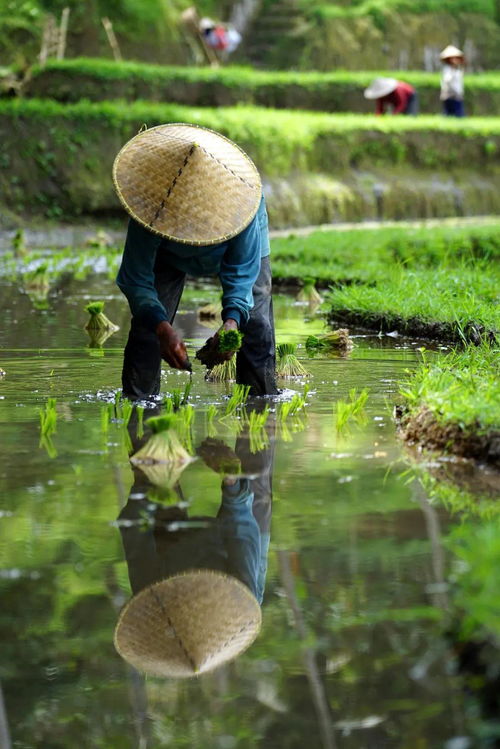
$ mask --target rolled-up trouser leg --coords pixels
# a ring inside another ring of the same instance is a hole
[[[249,320],[240,327],[244,337],[242,346],[237,355],[236,364],[236,379],[239,384],[250,385],[250,395],[269,395],[278,393],[275,376],[275,339],[272,297],[272,279],[270,261],[269,256],[261,259],[261,269],[253,288],[254,306],[250,313]]]
[[[132,318],[128,341],[125,348],[122,376],[123,396],[133,400],[142,399],[159,394],[160,390],[161,360],[159,341],[156,333],[143,326],[136,318]],[[184,286],[185,274],[178,270],[161,262],[161,247],[155,265],[155,286],[160,300],[165,307],[171,324],[173,323]]]

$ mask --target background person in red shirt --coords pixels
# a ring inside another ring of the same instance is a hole
[[[417,97],[416,90],[411,85],[393,78],[376,78],[364,92],[365,99],[376,100],[376,114],[379,115],[385,114],[387,110],[394,114],[417,115]]]

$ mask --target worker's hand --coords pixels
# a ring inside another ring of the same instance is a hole
[[[186,347],[183,341],[176,333],[172,326],[168,322],[164,321],[157,326],[156,331],[159,339],[162,358],[172,367],[176,369],[191,371],[191,365],[187,353]]]
[[[219,335],[222,330],[238,330],[238,325],[234,319],[228,318],[214,335],[214,336],[208,339],[206,343],[210,346],[220,363],[231,359],[235,352],[218,352]]]

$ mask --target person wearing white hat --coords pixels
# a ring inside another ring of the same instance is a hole
[[[119,199],[131,217],[117,283],[127,298],[132,314],[131,330],[125,351],[122,379],[124,397],[136,400],[159,394],[162,357],[173,368],[191,370],[185,345],[172,326],[187,275],[197,277],[218,276],[222,286],[222,330],[240,329],[245,337],[236,357],[237,382],[250,386],[252,395],[275,394],[275,341],[271,289],[272,284],[267,213],[259,174],[251,159],[232,141],[211,130],[193,125],[176,123],[156,127],[140,132],[121,149],[114,162],[113,177]],[[222,362],[232,354],[218,354],[218,332],[207,341]]]
[[[382,115],[389,111],[393,114],[416,115],[418,107],[417,96],[414,87],[407,83],[393,78],[380,77],[375,79],[364,92],[365,99],[376,100],[376,115]]]
[[[464,55],[462,51],[453,45],[449,45],[440,53],[440,58],[443,64],[441,79],[441,89],[440,96],[443,106],[443,111],[446,116],[464,117],[464,75],[463,71]]]

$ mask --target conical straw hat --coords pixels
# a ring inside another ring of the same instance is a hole
[[[241,654],[255,639],[261,627],[261,612],[259,604],[248,588],[234,577],[210,570],[196,570],[168,578],[146,588],[131,599],[122,611],[115,629],[114,644],[119,654],[136,669],[151,675],[167,677],[190,677],[210,671]]]
[[[231,238],[245,229],[256,213],[261,199],[262,189],[260,177],[253,162],[236,144],[214,131],[193,125],[176,123],[158,126],[141,132],[124,145],[116,157],[113,168],[113,180],[120,200],[129,214],[137,221],[151,231],[173,240],[194,245],[212,245]]]
[[[457,47],[452,45],[448,45],[440,54],[440,59],[445,60],[454,57],[464,57],[464,53]]]
[[[396,88],[398,84],[397,79],[391,78],[376,78],[364,92],[365,99],[377,99],[385,96],[393,92]]]

